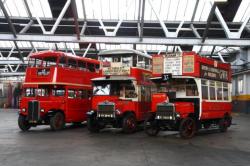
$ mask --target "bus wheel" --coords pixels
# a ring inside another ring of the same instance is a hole
[[[97,120],[96,117],[88,117],[87,120],[87,127],[90,132],[95,133],[99,132],[100,128]]]
[[[124,133],[128,134],[133,133],[135,132],[137,128],[137,124],[135,116],[132,114],[128,114],[124,116],[122,124],[122,129]]]
[[[18,125],[21,130],[24,131],[28,131],[31,127],[31,126],[28,121],[27,121],[25,116],[21,115],[19,115],[18,121]]]
[[[155,136],[159,133],[160,129],[158,123],[155,119],[155,116],[151,114],[144,122],[144,130],[147,135],[151,136]]]
[[[223,117],[225,118],[220,119],[219,124],[219,128],[221,132],[226,132],[228,128],[228,126],[229,128],[231,124],[231,120],[232,118],[228,116]]]
[[[64,115],[60,112],[58,112],[50,118],[50,126],[53,131],[63,130],[62,129],[64,128],[65,124],[65,120]]]
[[[194,135],[196,130],[196,126],[195,121],[193,118],[188,117],[183,119],[182,118],[179,128],[179,132],[181,137],[185,139],[192,138]]]

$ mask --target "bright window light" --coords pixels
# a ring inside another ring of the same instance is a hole
[[[179,0],[178,5],[178,11],[176,13],[176,18],[174,19],[179,20],[183,20],[181,19],[185,18],[185,14],[188,0],[187,2],[187,0]]]
[[[242,0],[242,1],[239,7],[233,20],[233,22],[244,22],[247,17],[250,13],[250,1],[248,0]]]
[[[160,5],[160,10],[159,10],[161,18],[164,20],[167,20],[168,12],[169,10],[170,0],[162,0],[161,3],[162,1],[162,5]]]
[[[176,11],[178,7],[179,0],[171,0],[171,5],[170,3],[171,6],[169,10],[168,20],[171,21],[175,21],[176,19]]]

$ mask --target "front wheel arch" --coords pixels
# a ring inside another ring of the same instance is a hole
[[[66,119],[66,117],[65,112],[63,110],[59,109],[51,109],[47,112],[47,116],[50,117],[54,116],[57,112],[59,112],[63,114]]]

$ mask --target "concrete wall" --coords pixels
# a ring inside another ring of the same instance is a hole
[[[233,111],[240,112],[250,113],[250,63],[249,64],[246,62],[250,62],[250,47],[246,49],[241,49],[240,53],[236,56],[236,61],[232,64],[235,65],[240,65],[245,64],[244,67],[244,68],[240,69],[243,71],[241,72],[237,72],[233,75],[232,80],[232,87]],[[239,92],[238,87],[238,83],[241,78],[243,81],[243,91],[241,92]]]

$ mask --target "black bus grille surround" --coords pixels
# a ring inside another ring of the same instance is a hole
[[[28,104],[28,113],[27,118],[29,122],[38,122],[40,118],[40,106],[39,101],[33,100],[31,101],[29,101]]]
[[[157,107],[156,115],[156,119],[169,120],[174,120],[175,118],[175,114],[174,105],[170,103],[165,103],[163,104],[158,104]]]
[[[113,103],[108,102],[110,103],[102,103],[98,105],[97,116],[97,117],[102,118],[114,118],[115,116],[115,104]]]

